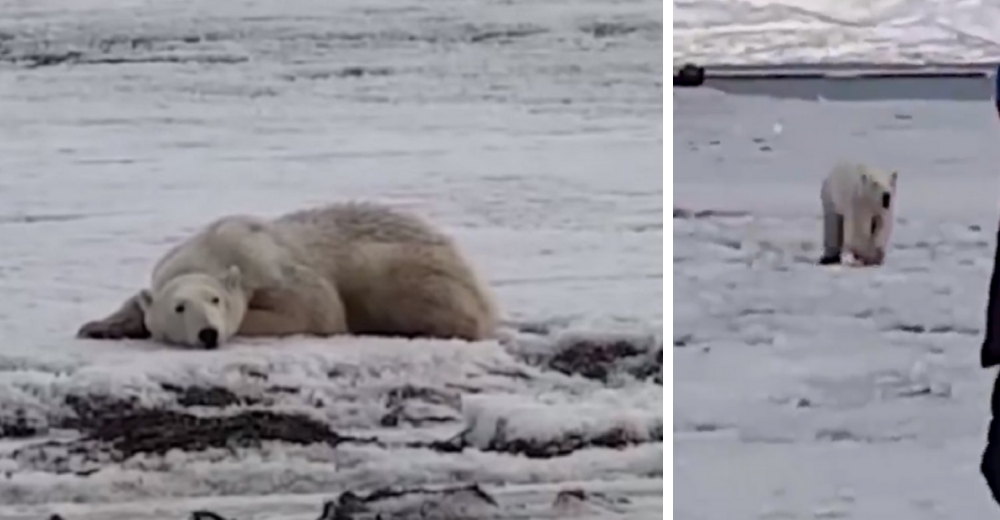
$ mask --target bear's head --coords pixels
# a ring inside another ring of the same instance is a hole
[[[889,210],[896,191],[896,187],[898,175],[897,170],[887,174],[880,172],[869,171],[861,174],[862,186],[866,198],[876,207],[884,211]]]
[[[241,273],[238,267],[233,266],[220,278],[201,273],[181,275],[171,280],[155,293],[146,289],[140,293],[139,304],[143,308],[145,324],[154,340],[183,346],[207,349],[216,349],[237,333],[247,309],[247,299],[241,285]]]

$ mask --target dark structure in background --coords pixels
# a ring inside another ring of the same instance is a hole
[[[789,99],[842,101],[919,100],[986,101],[994,99],[994,65],[975,64],[959,65],[920,65],[864,64],[778,65],[743,66],[722,65],[702,67],[690,63],[674,70],[674,87],[702,87],[734,95],[762,96]]]
[[[694,87],[701,86],[705,80],[705,71],[704,67],[699,67],[693,64],[688,63],[674,73],[673,82],[673,86],[678,87]]]

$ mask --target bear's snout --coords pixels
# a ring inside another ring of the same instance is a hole
[[[888,193],[883,193],[882,198],[882,205],[884,209],[889,209],[890,204],[891,200],[891,195]]]
[[[217,329],[211,327],[207,327],[199,331],[198,338],[203,348],[208,349],[216,349],[218,346],[219,333]]]

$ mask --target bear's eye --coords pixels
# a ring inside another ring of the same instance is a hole
[[[220,302],[220,298],[218,297],[214,297],[211,299],[211,303],[214,305],[218,305]]]
[[[184,312],[185,308],[184,304],[178,304],[174,309],[176,313],[180,314]]]

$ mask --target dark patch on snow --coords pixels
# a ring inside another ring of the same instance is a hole
[[[146,409],[94,425],[88,433],[90,438],[110,443],[125,458],[140,453],[152,453],[163,454],[172,449],[195,451],[216,447],[258,447],[262,441],[275,440],[298,444],[324,443],[333,446],[347,440],[325,425],[304,415],[294,414],[281,414],[269,411],[250,411],[226,417],[199,417],[172,411]]]
[[[638,224],[625,226],[625,229],[635,232],[640,233],[651,231],[653,232],[660,231],[662,232],[662,223],[658,223]]]
[[[970,327],[966,327],[954,325],[942,325],[926,326],[921,324],[903,323],[897,323],[886,328],[887,331],[897,331],[918,334],[943,334],[952,333],[964,335],[978,335],[980,330]]]
[[[185,407],[196,406],[224,407],[234,405],[250,405],[260,403],[258,399],[238,396],[228,389],[221,387],[201,387],[197,386],[181,387],[165,383],[160,386],[167,391],[176,394],[178,404]]]
[[[89,215],[81,214],[26,214],[22,215],[16,215],[0,216],[0,224],[27,224],[51,222],[59,222],[79,220],[84,219],[89,217]]]
[[[853,442],[875,444],[897,442],[914,437],[911,435],[895,435],[875,436],[856,433],[844,428],[825,428],[817,431],[814,438],[819,441],[834,442]]]
[[[224,387],[214,386],[180,386],[167,383],[162,383],[161,388],[176,395],[178,404],[184,407],[196,406],[217,407],[224,407],[238,405],[247,406],[261,404],[271,404],[271,400],[267,397],[240,395]],[[265,393],[270,394],[285,393],[283,394],[299,394],[299,389],[295,387],[278,385],[273,385],[266,388]],[[266,375],[263,380],[267,380]]]
[[[545,28],[525,24],[508,27],[492,27],[474,28],[469,31],[469,41],[473,43],[490,42],[495,42],[508,43],[514,40],[536,35],[548,32]]]
[[[762,316],[773,315],[777,313],[776,309],[768,308],[747,308],[739,311],[737,315],[741,317],[748,316]]]
[[[30,68],[44,67],[76,62],[82,58],[83,53],[78,51],[65,51],[67,52],[35,53],[16,55],[10,58],[5,58],[1,61],[8,61],[17,64],[22,64]]]
[[[343,442],[355,442],[372,443],[376,440],[343,436],[331,430],[327,424],[302,414],[292,413],[280,413],[264,410],[249,410],[227,416],[197,416],[181,411],[162,408],[144,408],[139,406],[136,400],[117,400],[104,396],[85,396],[71,395],[66,398],[66,405],[75,413],[75,417],[66,420],[63,426],[80,430],[84,435],[82,443],[100,443],[108,447],[123,460],[140,453],[163,454],[170,450],[192,451],[224,447],[257,447],[264,441],[280,441],[302,445],[320,443],[335,446]]]
[[[581,26],[579,30],[596,38],[609,38],[625,36],[638,32],[646,32],[654,35],[658,34],[662,36],[662,24],[654,21],[595,21]]]
[[[584,377],[607,382],[612,374],[619,372],[625,372],[638,379],[653,378],[656,383],[662,384],[662,345],[652,347],[625,339],[613,339],[591,338],[584,336],[558,342],[554,354],[546,364],[550,368],[568,375],[578,374]]]
[[[26,413],[24,409],[17,409],[12,418],[6,417],[0,417],[0,439],[5,438],[28,438],[45,433],[46,429],[44,426],[31,425]]]
[[[426,387],[415,387],[410,384],[390,390],[386,396],[386,407],[388,411],[380,420],[381,425],[387,427],[394,427],[402,423],[419,426],[425,423],[432,423],[453,422],[458,420],[457,413],[453,416],[416,413],[409,405],[411,401],[415,401],[455,410],[460,406],[460,397],[449,395],[437,389]]]
[[[622,512],[616,510],[618,505],[631,503],[627,497],[612,497],[604,493],[587,491],[579,488],[560,490],[552,504],[552,508],[560,517],[569,516],[589,516],[594,513],[605,515],[610,514],[616,517]]]
[[[871,318],[877,315],[885,315],[891,313],[890,309],[883,307],[872,309],[863,309],[852,314],[853,317],[861,319],[866,319]]]
[[[526,381],[532,379],[532,376],[519,367],[503,368],[488,367],[484,368],[484,372],[488,374],[493,375]]]
[[[442,453],[461,453],[467,446],[464,437],[464,433],[460,433],[452,437],[444,440],[424,441],[412,441],[404,443],[404,447],[415,449],[426,449]]]
[[[467,485],[440,487],[413,487],[405,488],[393,487],[377,488],[366,494],[350,490],[342,492],[336,498],[323,502],[317,520],[398,520],[433,519],[508,518],[501,503],[477,483]],[[633,502],[627,497],[575,488],[559,490],[550,507],[559,518],[573,516],[590,516],[595,513],[618,516],[624,512],[620,508]],[[207,509],[191,511],[188,519],[193,520],[237,520]],[[62,516],[53,513],[47,520],[65,520]]]
[[[198,510],[192,512],[190,518],[192,520],[229,520],[229,519],[213,512],[205,510]]]
[[[569,326],[571,321],[570,319],[563,317],[561,318],[552,318],[544,320],[532,321],[509,321],[503,322],[504,326],[522,333],[545,336],[550,335]]]
[[[750,212],[734,210],[715,210],[711,209],[703,210],[693,210],[681,208],[673,208],[673,218],[678,219],[693,219],[716,218],[737,218],[751,216]]]
[[[332,70],[318,71],[303,71],[281,75],[281,78],[289,81],[306,80],[324,80],[334,78],[359,78],[373,76],[387,76],[393,74],[394,70],[388,67],[350,66]]]
[[[682,348],[687,346],[693,342],[694,338],[693,334],[684,334],[680,336],[673,339],[673,348]]]
[[[438,489],[416,488],[383,488],[377,489],[366,495],[359,495],[352,491],[345,491],[335,499],[324,503],[322,513],[319,520],[366,520],[379,518],[383,520],[411,518],[469,518],[478,517],[500,507],[498,502],[477,484],[467,486]]]
[[[492,451],[523,455],[530,458],[549,458],[567,455],[580,449],[597,447],[619,449],[647,442],[662,442],[662,427],[658,427],[649,432],[648,438],[641,436],[637,437],[635,433],[622,428],[616,428],[610,429],[598,435],[587,438],[576,432],[568,432],[559,438],[546,440],[528,439],[506,439],[502,433],[504,428],[498,428],[498,435],[492,438],[484,451]]]
[[[249,58],[242,56],[224,55],[171,55],[173,54],[122,56],[89,56],[79,51],[66,51],[64,52],[45,52],[24,54],[0,57],[0,62],[7,62],[31,68],[37,68],[61,65],[143,64],[161,63],[174,64],[186,64],[190,63],[209,64],[232,64],[246,62]]]

